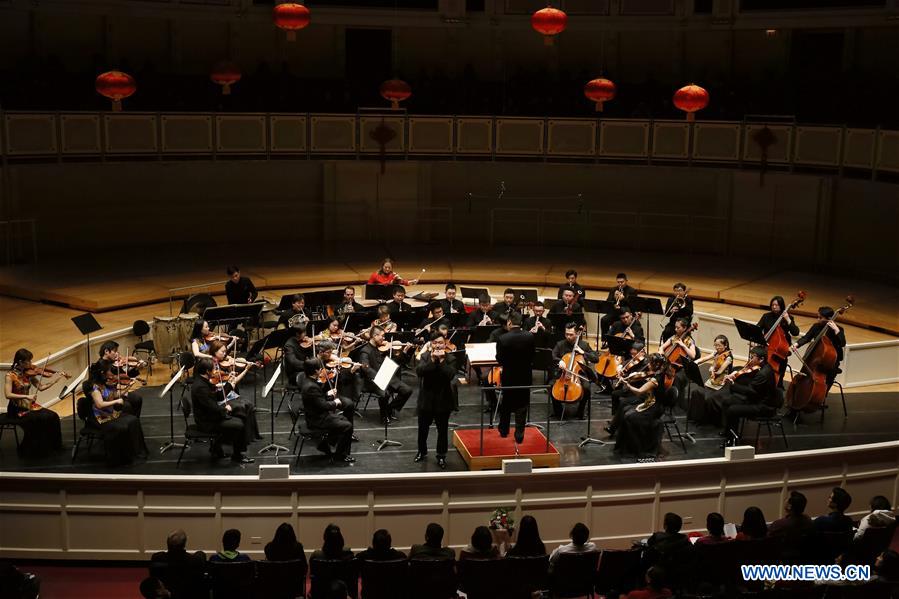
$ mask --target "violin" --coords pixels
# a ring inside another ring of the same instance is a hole
[[[714,361],[713,365],[710,371],[710,376],[705,385],[706,387],[717,390],[722,388],[724,383],[724,379],[727,375],[724,371],[725,364],[728,358],[731,358],[732,354],[730,350],[725,351],[716,355]]]
[[[562,361],[566,363],[566,367],[562,371],[552,388],[552,394],[553,398],[560,402],[567,403],[579,401],[583,394],[583,385],[581,381],[584,377],[580,373],[586,366],[586,361],[584,355],[576,351],[579,345],[583,329],[582,326],[578,331],[572,350],[562,357]]]
[[[747,364],[745,367],[738,371],[733,372],[728,375],[724,376],[724,381],[734,383],[737,379],[746,374],[749,374],[757,371],[761,369],[761,365],[755,365],[751,366]]]
[[[71,378],[71,375],[64,371],[59,371],[46,367],[31,367],[31,368],[24,370],[22,374],[27,378],[48,376],[60,373],[66,378]]]
[[[646,349],[642,349],[626,363],[622,367],[615,382],[613,384],[613,388],[618,388],[624,382],[630,381],[632,376],[639,374],[644,374],[643,369],[646,369],[647,364],[643,364],[640,368],[641,369],[634,372],[628,372],[644,361]]]
[[[378,346],[378,350],[382,352],[394,351],[397,352],[402,351],[404,352],[415,345],[411,342],[404,343],[396,340],[390,341],[385,340]]]
[[[785,334],[780,324],[786,315],[791,311],[803,303],[806,297],[806,292],[800,290],[797,294],[796,299],[783,310],[771,328],[765,334],[765,339],[767,342],[767,361],[772,367],[775,373],[775,382],[779,383],[779,373],[781,364],[785,362],[790,354],[790,347]]]
[[[599,358],[594,368],[599,375],[608,378],[612,378],[616,376],[618,372],[618,368],[621,364],[621,358],[617,356],[613,356],[608,349]],[[631,324],[626,327],[624,331],[613,335],[617,337],[627,339],[635,339],[632,329],[632,325],[642,318],[642,313],[635,315]]]
[[[316,381],[321,384],[330,383],[336,378],[337,374],[336,368],[332,369],[326,367],[322,367],[316,375]]]

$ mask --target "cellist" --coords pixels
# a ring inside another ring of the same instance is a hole
[[[786,310],[786,306],[785,299],[781,296],[774,296],[769,303],[770,311],[763,314],[757,324],[763,331],[767,334],[782,315],[784,316],[780,321],[779,326],[785,337],[788,347],[791,343],[792,336],[799,335],[800,331],[794,320]],[[786,370],[787,362],[778,360],[780,365],[777,371],[779,386],[783,389],[783,376]]]
[[[845,331],[833,320],[835,313],[833,308],[827,306],[823,306],[818,309],[817,320],[804,335],[799,338],[791,347],[794,351],[813,340],[821,331],[823,327],[828,327],[826,335],[835,349],[837,360],[833,367],[826,377],[826,388],[828,392],[839,371],[839,366],[843,358],[843,349],[846,344]]]
[[[596,351],[591,348],[584,338],[580,339],[576,348],[574,344],[578,336],[578,325],[572,321],[565,325],[565,337],[557,343],[553,349],[552,354],[556,372],[555,372],[551,383],[558,379],[562,371],[567,368],[567,364],[562,359],[566,354],[573,351],[584,356],[586,363],[595,364],[599,359]],[[583,395],[578,403],[577,417],[582,420],[590,398],[589,384],[585,383]],[[558,418],[562,417],[564,407],[562,402],[553,399],[552,403],[554,415]]]

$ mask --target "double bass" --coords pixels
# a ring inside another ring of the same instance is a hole
[[[802,369],[791,381],[785,396],[786,404],[791,410],[810,412],[817,411],[823,405],[827,390],[827,375],[834,370],[837,359],[836,348],[826,335],[829,328],[828,323],[833,321],[854,305],[854,296],[847,296],[845,305],[836,310],[833,315],[824,325],[819,332],[811,342],[802,359]]]
[[[585,378],[580,373],[586,366],[585,356],[577,352],[583,331],[581,327],[573,345],[573,349],[562,357],[562,361],[566,364],[559,377],[553,385],[551,392],[553,398],[557,401],[565,403],[578,402],[583,395],[583,385],[581,379]]]
[[[781,313],[770,329],[766,332],[764,336],[767,343],[767,361],[771,366],[775,373],[775,383],[780,384],[780,373],[781,364],[785,363],[790,353],[790,346],[780,325],[784,317],[791,311],[803,303],[806,297],[806,292],[800,290],[797,294],[796,299],[791,303]]]

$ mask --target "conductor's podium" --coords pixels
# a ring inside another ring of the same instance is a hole
[[[517,456],[515,451],[514,426],[506,438],[502,438],[496,428],[485,428],[483,432],[483,454],[481,451],[480,428],[464,429],[456,429],[453,434],[453,443],[468,466],[470,470],[501,469],[503,459],[526,458],[532,460],[534,467],[560,467],[560,454],[552,443],[547,444],[547,440],[542,431],[532,427],[526,429],[523,443],[519,447]]]

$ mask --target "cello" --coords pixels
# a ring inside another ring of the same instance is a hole
[[[680,335],[673,336],[674,340],[669,348],[663,354],[668,361],[668,365],[665,375],[665,388],[670,387],[674,380],[676,368],[681,367],[680,361],[687,356],[684,349],[674,342],[682,340],[699,328],[699,322],[694,322]]]
[[[614,355],[607,349],[599,358],[594,368],[599,376],[607,378],[614,378],[618,373],[618,368],[622,362],[620,357]],[[615,337],[634,340],[635,336],[632,330],[632,326],[642,318],[642,313],[638,313],[633,318],[631,324],[627,326],[623,332],[614,334]]]
[[[585,367],[586,363],[584,356],[576,351],[579,345],[583,329],[581,328],[578,333],[574,343],[572,351],[567,353],[562,357],[562,361],[566,363],[566,367],[562,371],[559,377],[553,385],[551,392],[553,398],[557,401],[565,403],[571,403],[580,400],[583,395],[583,385],[581,381],[584,377],[579,373]]]
[[[791,381],[786,393],[786,405],[792,410],[808,412],[814,412],[822,407],[827,391],[827,375],[834,370],[837,359],[836,349],[826,334],[829,327],[828,323],[833,321],[854,305],[854,296],[847,296],[846,304],[835,311],[811,342],[802,359],[802,369]]]
[[[780,325],[787,313],[791,311],[803,303],[806,297],[806,292],[800,290],[795,300],[787,306],[764,336],[767,343],[767,361],[771,366],[775,373],[775,383],[780,384],[780,373],[781,364],[785,363],[790,353],[790,346]]]

